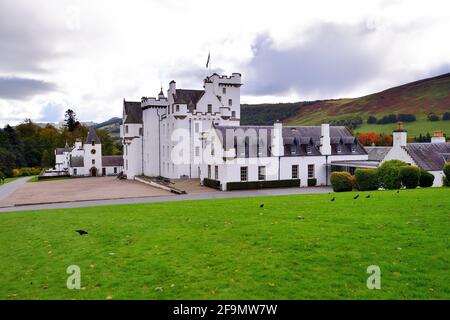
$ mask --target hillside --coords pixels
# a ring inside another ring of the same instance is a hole
[[[103,129],[116,139],[119,139],[120,131],[120,127],[122,120],[123,119],[116,117],[114,117],[110,119],[101,123],[95,125],[95,128],[99,129]]]
[[[350,119],[356,117],[362,117],[364,124],[355,129],[361,132],[371,130],[381,132],[389,132],[395,124],[378,124],[366,125],[368,116],[381,117],[388,114],[414,114],[418,121],[408,123],[407,127],[412,135],[416,135],[441,129],[450,135],[450,121],[442,121],[431,122],[427,120],[427,116],[431,111],[440,116],[445,112],[450,112],[450,72],[443,75],[417,81],[358,98],[327,100],[278,104],[243,105],[241,112],[242,124],[271,124],[278,119],[289,125],[315,125],[325,122]]]

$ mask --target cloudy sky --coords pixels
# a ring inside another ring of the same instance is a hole
[[[210,0],[129,0],[125,1],[95,0],[0,0],[0,125],[15,124],[28,117],[36,121],[60,122],[67,107],[73,108],[81,120],[103,121],[121,115],[122,99],[138,100],[143,96],[156,96],[162,81],[165,91],[169,81],[175,78],[178,87],[201,88],[203,78],[208,74],[205,66],[207,55],[210,50],[213,71],[226,73],[239,72],[243,74],[242,103],[279,102],[359,96],[421,78],[450,72],[450,7],[445,0],[320,1]]]

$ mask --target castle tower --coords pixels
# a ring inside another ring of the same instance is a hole
[[[85,175],[92,176],[102,176],[102,156],[101,143],[100,139],[96,133],[94,127],[90,127],[89,132],[86,138],[84,146],[84,159]]]

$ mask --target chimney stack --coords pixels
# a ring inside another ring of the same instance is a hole
[[[393,132],[393,147],[403,147],[407,146],[407,131],[403,126],[403,122],[399,122],[397,123],[397,127]]]
[[[277,121],[278,122],[274,123],[272,135],[272,155],[275,156],[283,156],[284,154],[284,148],[282,132],[283,131],[282,124],[282,123],[277,120]]]
[[[324,155],[330,155],[331,153],[331,148],[330,129],[330,125],[328,124],[322,124],[321,127],[321,135],[320,144],[321,142],[320,150],[323,156]]]
[[[437,130],[439,131],[435,131],[433,137],[431,139],[431,143],[446,143],[446,138],[442,130]]]
[[[169,93],[171,94],[175,94],[176,92],[176,83],[173,79],[169,84]]]

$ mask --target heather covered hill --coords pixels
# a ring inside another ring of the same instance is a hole
[[[441,117],[446,112],[450,112],[450,73],[417,81],[358,98],[324,100],[305,102],[274,104],[243,105],[241,112],[242,124],[270,124],[277,120],[292,125],[315,125],[325,122],[361,117],[365,123],[359,127],[359,131],[375,130],[381,132],[389,131],[392,125],[366,125],[369,116],[382,117],[389,114],[411,114],[416,116],[417,121],[407,124],[413,133],[424,133],[434,128],[450,132],[450,121],[441,121],[431,122],[427,120],[427,115],[432,112]]]

